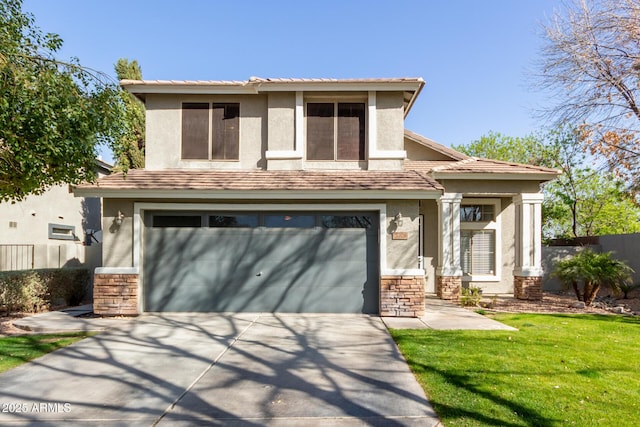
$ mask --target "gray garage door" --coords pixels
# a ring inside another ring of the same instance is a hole
[[[379,297],[378,280],[378,218],[376,213],[287,212],[263,213],[198,212],[188,213],[149,212],[145,216],[144,280],[144,311],[246,312],[377,313]]]

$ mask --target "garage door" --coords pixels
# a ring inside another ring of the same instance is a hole
[[[294,212],[259,213],[255,212],[206,212],[182,213],[150,212],[145,215],[144,282],[144,311],[245,312],[377,313],[379,297],[378,240],[378,218],[376,213]]]

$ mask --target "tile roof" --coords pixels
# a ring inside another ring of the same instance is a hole
[[[117,173],[99,179],[96,183],[77,185],[75,189],[91,192],[99,192],[105,190],[165,190],[187,191],[191,190],[210,191],[347,191],[353,190],[394,191],[442,191],[443,187],[435,180],[418,171],[303,171],[231,171],[209,170],[164,170],[160,171],[138,170],[130,170],[127,174]]]
[[[425,83],[422,78],[405,77],[401,78],[348,78],[344,79],[328,78],[271,78],[251,77],[247,80],[131,80],[125,79],[119,83],[124,86],[129,85],[153,86],[241,86],[253,84],[276,83],[345,83],[343,84],[355,83]]]
[[[555,169],[524,164],[472,157],[466,159],[457,161],[405,161],[404,165],[406,170],[413,170],[432,175],[459,174],[494,174],[497,176],[511,174],[522,175],[522,179],[526,179],[530,176],[548,176],[548,179],[552,179],[561,173]]]

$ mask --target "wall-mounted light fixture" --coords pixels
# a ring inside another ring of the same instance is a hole
[[[117,214],[114,219],[114,223],[118,226],[120,226],[122,223],[125,217],[124,213],[119,210]]]
[[[394,218],[394,221],[397,227],[401,227],[403,224],[403,218],[401,212],[398,212]]]

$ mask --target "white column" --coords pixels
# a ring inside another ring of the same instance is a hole
[[[437,275],[442,276],[462,276],[462,272],[460,260],[460,203],[462,199],[462,194],[458,193],[446,193],[437,201],[439,209],[439,231],[438,235],[439,259],[437,271]]]
[[[542,267],[542,242],[541,244],[542,234],[541,229],[542,225],[541,206],[543,199],[543,194],[539,193],[524,193],[513,198],[516,208],[516,243],[515,247],[516,251],[514,276],[529,277],[542,276],[543,272]]]

